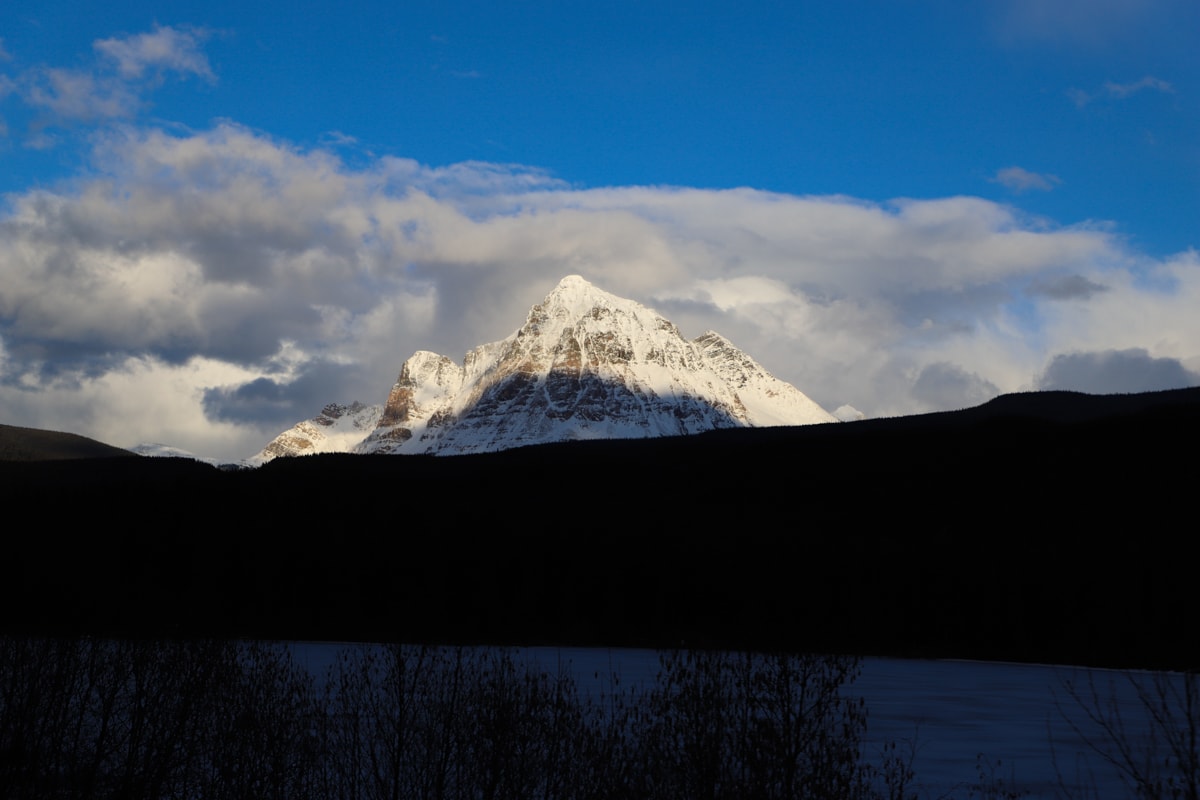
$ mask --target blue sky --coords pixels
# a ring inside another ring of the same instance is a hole
[[[508,335],[562,274],[580,273],[604,288],[655,306],[693,336],[713,327],[831,410],[846,403],[872,416],[959,407],[1022,388],[1132,390],[1200,382],[1198,214],[1200,210],[1200,5],[1189,0],[777,3],[254,4],[32,3],[15,1],[0,12],[0,422],[77,430],[121,445],[156,439],[225,458],[251,454],[262,438],[334,401],[381,402],[403,359],[423,348],[460,358],[467,347]]]

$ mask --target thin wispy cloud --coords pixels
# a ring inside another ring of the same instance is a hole
[[[320,138],[321,144],[325,146],[338,147],[345,147],[356,146],[358,143],[358,138],[354,137],[337,130],[323,132]]]
[[[1105,83],[1104,88],[1105,92],[1111,96],[1120,99],[1144,90],[1151,90],[1166,93],[1174,93],[1174,88],[1169,82],[1152,76],[1147,76],[1137,81],[1123,84],[1112,82]]]
[[[1031,190],[1050,191],[1062,182],[1057,175],[1036,173],[1017,166],[1013,166],[999,170],[990,180],[1001,185],[1018,194]]]
[[[1066,91],[1066,95],[1077,108],[1082,108],[1089,104],[1093,98],[1092,94],[1084,90],[1072,87]]]
[[[195,75],[210,81],[217,80],[201,47],[201,43],[208,36],[204,30],[156,26],[152,32],[123,37],[98,40],[93,44],[95,51],[114,61],[121,77],[128,79],[140,79],[151,73],[160,73],[168,71]]]
[[[99,61],[89,68],[28,67],[20,72],[9,84],[28,106],[44,114],[31,134],[31,145],[48,138],[42,129],[47,125],[82,122],[93,123],[102,121],[134,118],[143,106],[147,94],[159,85],[167,74],[175,73],[214,82],[216,78],[200,46],[206,34],[198,30],[157,27],[153,32],[126,37],[97,40],[93,45]]]
[[[1140,22],[1170,14],[1171,9],[1190,0],[1053,0],[998,0],[993,5],[997,33],[1002,41],[1014,43],[1065,44],[1094,48],[1108,46],[1137,34]]]
[[[76,70],[43,68],[24,73],[24,99],[30,106],[51,113],[55,119],[66,121],[93,121],[103,119],[132,117],[137,109],[139,98],[137,92],[126,83],[83,71]]]
[[[1077,107],[1082,108],[1100,98],[1107,98],[1117,100],[1122,100],[1143,91],[1154,91],[1162,93],[1174,93],[1175,89],[1171,83],[1162,79],[1151,76],[1146,76],[1139,80],[1125,83],[1106,82],[1100,90],[1092,92],[1085,91],[1077,88],[1068,89],[1067,95]]]

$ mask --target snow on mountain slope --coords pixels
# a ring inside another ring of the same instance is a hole
[[[507,339],[475,348],[467,354],[462,367],[445,357],[420,350],[405,363],[375,430],[354,448],[356,452],[461,454],[499,450],[529,444],[587,438],[635,438],[690,434],[718,428],[822,423],[838,421],[794,387],[779,380],[718,334],[709,331],[693,341],[686,340],[675,325],[643,305],[604,292],[578,276],[568,276],[529,314],[525,324]]]
[[[331,452],[349,452],[367,436],[378,424],[384,409],[379,405],[367,406],[356,401],[348,406],[332,403],[326,406],[318,416],[298,423],[290,429],[281,433],[256,455],[246,460],[247,465],[258,466],[280,456],[292,456]]]
[[[218,459],[201,457],[184,449],[160,443],[141,443],[135,446],[128,448],[130,452],[146,457],[175,458],[186,458],[217,466],[221,463]]]

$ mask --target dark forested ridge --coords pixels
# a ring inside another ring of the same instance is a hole
[[[177,459],[102,459],[0,464],[8,511],[0,616],[3,632],[430,642],[744,647],[870,654],[934,655],[1139,666],[1198,666],[1196,568],[1188,546],[1194,517],[1192,449],[1200,422],[1200,389],[1114,397],[1048,393],[1008,396],[963,412],[802,428],[725,431],[678,439],[583,442],[464,457],[326,456],[277,460],[258,470],[227,472]]]
[[[75,434],[20,427],[0,424],[0,461],[32,461],[92,458],[132,457],[134,453]]]

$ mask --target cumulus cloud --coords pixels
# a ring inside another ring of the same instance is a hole
[[[1029,190],[1049,191],[1062,182],[1057,176],[1050,174],[1041,174],[1029,171],[1017,166],[1000,169],[991,180],[1019,194]]]
[[[4,422],[45,426],[52,410],[74,429],[123,445],[153,439],[228,458],[250,455],[281,428],[313,415],[328,402],[382,402],[404,359],[420,348],[459,358],[471,347],[509,335],[563,274],[578,273],[606,289],[657,307],[691,336],[715,329],[829,409],[848,403],[871,417],[974,405],[999,392],[1027,388],[1046,368],[1046,354],[1146,348],[1155,357],[1185,361],[1200,355],[1200,261],[1193,252],[1158,261],[1132,253],[1102,225],[1058,226],[977,197],[880,202],[753,191],[649,187],[573,188],[538,168],[472,162],[436,168],[388,156],[350,167],[328,149],[302,149],[229,123],[185,136],[121,126],[97,137],[88,175],[67,189],[13,194],[0,222],[0,405],[11,413]]]
[[[847,422],[859,421],[866,418],[865,414],[847,403],[830,412],[840,421]]]
[[[1176,358],[1154,357],[1144,348],[1133,348],[1126,350],[1113,350],[1059,354],[1053,357],[1037,381],[1037,388],[1047,390],[1068,390],[1096,394],[1128,393],[1183,388],[1200,384],[1200,376],[1190,371]]]

